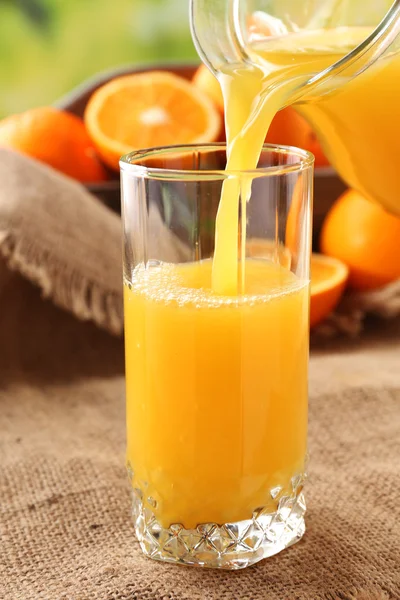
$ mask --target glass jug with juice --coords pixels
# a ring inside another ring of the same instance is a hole
[[[400,1],[379,0],[369,3],[351,0],[305,0],[301,2],[290,0],[240,0],[216,2],[212,0],[192,0],[191,17],[193,38],[200,55],[217,76],[222,86],[225,101],[227,134],[231,150],[230,159],[232,163],[244,165],[256,164],[262,142],[274,114],[291,103],[310,123],[316,132],[331,163],[346,183],[394,213],[400,214],[399,187],[400,136],[395,134],[400,94]]]

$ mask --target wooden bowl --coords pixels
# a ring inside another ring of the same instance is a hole
[[[57,107],[66,110],[82,117],[87,103],[92,93],[98,88],[116,76],[153,70],[171,71],[190,80],[199,64],[170,64],[165,65],[130,66],[103,73],[85,82],[73,90],[56,103]],[[315,168],[314,193],[314,214],[313,218],[314,246],[317,247],[317,241],[323,220],[328,210],[340,194],[345,190],[346,186],[331,167]],[[110,180],[105,182],[89,184],[86,185],[87,189],[113,210],[120,213],[120,185],[118,174],[110,172]]]

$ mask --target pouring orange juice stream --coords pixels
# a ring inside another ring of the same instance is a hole
[[[304,473],[307,424],[308,286],[283,266],[265,261],[244,260],[245,232],[241,232],[242,252],[238,251],[239,205],[245,222],[246,202],[251,192],[251,178],[224,180],[216,225],[215,253],[212,261],[145,268],[139,265],[125,286],[125,314],[126,328],[128,459],[134,470],[132,484],[163,528],[178,522],[190,529],[203,522],[224,523],[248,519],[257,507],[276,510],[270,491],[276,487],[289,495],[293,476]],[[228,153],[227,169],[231,171],[256,169],[267,129],[275,113],[289,103],[299,84],[338,60],[367,36],[368,31],[361,28],[341,28],[290,35],[290,42],[251,46],[252,67],[226,69],[218,74],[225,100]],[[354,107],[363,91],[355,85],[352,90]]]
[[[218,74],[224,97],[228,153],[227,170],[252,170],[256,168],[267,131],[275,114],[283,107],[291,102],[298,88],[309,79],[312,74],[321,72],[344,56],[367,37],[369,32],[367,28],[352,28],[343,27],[330,30],[308,31],[279,38],[251,46],[249,51],[252,65],[238,66],[231,69],[226,68]],[[235,181],[224,182],[217,219],[212,283],[214,291],[224,294],[236,294],[238,289],[237,262],[238,203],[240,195],[242,205],[242,214],[246,211],[246,199],[250,193],[251,181],[243,181],[242,190],[235,189]],[[357,89],[352,101],[355,107],[364,90],[357,94]],[[245,269],[245,262],[241,261],[242,269]]]

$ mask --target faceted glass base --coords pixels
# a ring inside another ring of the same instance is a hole
[[[302,491],[304,476],[293,477],[293,494],[280,497],[276,512],[271,513],[262,508],[256,509],[248,520],[225,524],[209,523],[200,524],[194,529],[186,529],[180,524],[173,524],[167,529],[160,525],[148,504],[144,507],[141,490],[133,488],[133,513],[136,535],[144,554],[156,560],[204,567],[230,569],[238,569],[246,567],[277,553],[300,540],[305,531],[304,515],[306,508]],[[271,495],[279,495],[279,490],[271,490]]]

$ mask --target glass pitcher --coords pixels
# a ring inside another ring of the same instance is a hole
[[[365,34],[355,47],[349,47],[341,58],[319,72],[310,72],[291,96],[290,102],[310,123],[317,134],[329,160],[346,183],[393,212],[400,213],[400,0],[374,0],[369,3],[358,0],[222,0],[191,0],[191,23],[193,39],[201,58],[217,76],[226,65],[253,65],[255,59],[252,50],[254,42],[262,39],[263,47],[268,49],[268,44],[280,37],[283,45],[290,41],[288,36],[306,31],[346,28],[362,28]]]

